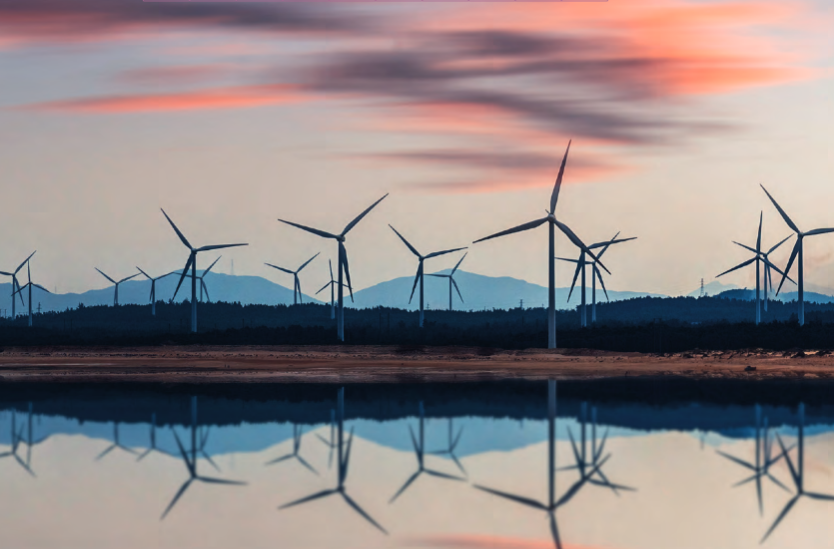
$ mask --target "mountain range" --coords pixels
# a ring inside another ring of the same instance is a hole
[[[546,306],[548,290],[543,286],[512,277],[494,277],[458,270],[455,277],[464,301],[454,292],[453,307],[457,310],[507,309],[519,307],[522,302],[525,308]],[[250,304],[291,304],[293,300],[292,290],[262,277],[209,272],[205,279],[212,300]],[[409,298],[413,283],[413,277],[398,277],[358,291],[354,295],[354,303],[347,297],[347,306],[359,308],[370,308],[378,306],[416,310],[419,304],[418,291],[409,305]],[[86,306],[109,305],[113,303],[114,288],[109,287],[79,293],[48,293],[33,288],[33,306],[44,311],[62,311],[82,304]],[[426,276],[425,281],[426,309],[447,309],[449,297],[448,279]],[[119,292],[121,304],[145,304],[149,301],[150,281],[137,279],[121,283]],[[715,281],[703,286],[707,294],[739,299],[753,299],[753,290],[743,289]],[[580,292],[576,288],[568,301],[569,288],[556,288],[557,309],[571,309],[580,304]],[[157,282],[157,299],[168,299],[173,294],[178,278],[172,275]],[[608,290],[611,302],[644,296],[669,297],[662,294],[647,292]],[[826,303],[834,301],[833,290],[814,286],[815,292],[806,292],[806,300]],[[9,314],[11,283],[3,283],[0,287],[0,311],[4,316]],[[330,298],[327,290],[317,296],[320,300],[304,293],[303,302],[324,303]],[[176,301],[184,301],[190,294],[189,281],[185,280]],[[796,292],[784,292],[779,295],[780,301],[796,300]],[[597,302],[604,302],[606,298],[602,289],[597,287]],[[17,301],[17,313],[21,314],[28,310]],[[701,293],[699,288],[687,295],[697,296]],[[590,286],[587,290],[587,300],[591,302]],[[448,269],[435,274],[449,274]]]

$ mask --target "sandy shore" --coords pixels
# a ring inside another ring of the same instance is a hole
[[[694,379],[773,379],[834,380],[834,356],[814,353],[714,352],[654,355],[570,349],[502,351],[468,348],[433,348],[288,346],[226,347],[183,346],[141,348],[7,348],[0,353],[0,382],[97,382],[203,383],[310,382],[341,383],[364,382],[476,381],[506,379],[583,379],[676,376]]]

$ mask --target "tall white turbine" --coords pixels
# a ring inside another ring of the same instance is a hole
[[[30,265],[28,259],[26,263],[27,269],[27,283],[19,288],[16,293],[22,294],[23,290],[28,288],[28,326],[32,327],[33,323],[32,300],[32,287],[36,287],[48,293],[51,293],[44,287],[31,281]],[[14,293],[12,297],[14,300]]]
[[[187,271],[191,268],[191,283],[192,287],[191,298],[191,332],[197,332],[197,305],[196,284],[197,280],[196,271],[196,265],[197,253],[217,249],[243,246],[247,246],[247,243],[212,245],[203,246],[198,248],[193,247],[165,212],[161,210],[163,214],[166,218],[184,245],[188,248],[190,253],[175,291],[174,296],[176,295],[186,275]]]
[[[338,304],[337,327],[337,336],[340,341],[344,341],[344,325],[343,274],[346,279],[348,289],[353,300],[352,287],[350,277],[348,260],[345,245],[346,236],[349,231],[381,201],[388,196],[387,192],[383,197],[378,200],[360,214],[348,224],[342,232],[338,235],[292,222],[281,219],[277,219],[284,223],[314,234],[326,238],[335,239],[338,243],[338,263],[337,267],[338,275]]]
[[[315,295],[317,295],[327,288],[330,288],[331,298],[330,296],[331,312],[331,320],[336,318],[335,310],[336,312],[335,299],[335,287],[338,282],[334,279],[332,267],[332,261],[328,260],[329,269],[330,281],[323,286]]]
[[[114,306],[119,306],[118,297],[118,292],[120,284],[138,276],[141,273],[136,273],[130,276],[117,281],[110,277],[99,269],[95,268],[98,272],[108,280],[115,285],[114,300]]]
[[[205,277],[219,260],[223,256],[219,256],[208,268],[204,270],[202,274],[197,276],[200,286],[200,291],[199,302],[203,303],[203,298],[204,292],[208,302],[210,302],[210,297],[207,286],[205,282]],[[185,275],[190,278],[193,275],[189,274]],[[172,302],[176,297],[176,293],[172,299]],[[181,274],[180,272],[175,274]]]
[[[283,272],[294,275],[294,283],[293,294],[294,300],[293,304],[303,303],[303,299],[299,277],[299,273],[321,253],[317,253],[301,265],[298,269],[294,271],[268,263],[264,264]]]
[[[147,279],[151,281],[150,299],[152,314],[152,316],[155,316],[155,306],[156,300],[155,287],[156,281],[175,273],[175,270],[168,273],[155,278],[154,278],[147,274],[147,273],[137,266],[137,268]]]
[[[13,321],[16,317],[15,296],[17,292],[22,305],[26,305],[23,301],[22,293],[19,293],[20,287],[19,281],[17,279],[17,273],[23,268],[37,251],[33,251],[13,272],[8,272],[0,271],[0,275],[8,276],[12,277],[12,317]]]
[[[766,313],[768,310],[768,306],[769,296],[773,289],[772,274],[771,267],[766,263],[764,268],[763,293],[763,308]],[[793,235],[790,235],[772,247],[766,252],[762,254],[764,258],[769,260],[769,255],[772,253],[791,237]]]
[[[431,276],[441,278],[447,278],[449,281],[449,311],[453,310],[453,296],[452,291],[453,287],[457,292],[462,303],[465,302],[464,301],[459,288],[454,278],[454,274],[468,253],[467,251],[461,258],[449,274],[428,274]]]
[[[588,248],[570,228],[556,218],[555,211],[570,146],[569,142],[551,195],[550,208],[547,212],[547,216],[489,236],[475,241],[475,243],[510,234],[524,231],[538,227],[544,223],[548,223],[549,234],[548,263],[549,268],[548,277],[548,349],[556,348],[556,324],[555,301],[555,227],[559,228],[569,239],[574,244],[596,261],[598,257],[592,252]],[[607,268],[599,261],[599,266],[610,274]]]
[[[755,323],[758,325],[761,321],[760,295],[761,267],[760,263],[764,264],[766,268],[772,268],[781,274],[785,274],[769,261],[761,251],[761,241],[762,215],[760,212],[760,220],[757,237],[756,247],[754,248],[734,241],[735,244],[755,254],[751,259],[747,260],[732,268],[719,274],[716,278],[724,275],[749,265],[754,262],[756,263],[756,318]],[[767,276],[767,270],[764,275]]]
[[[587,260],[584,251],[580,250],[580,255],[578,259],[574,259],[558,257],[556,259],[577,264],[567,300],[569,302],[578,278],[581,272],[581,293],[580,316],[580,324],[583,328],[587,326],[586,281],[586,276],[585,267],[589,265],[592,269],[592,292],[591,323],[596,322],[596,281],[598,278],[608,300],[608,297],[601,274],[597,266],[597,260],[602,257],[607,250],[612,245],[621,243],[637,239],[633,237],[621,239],[617,239],[619,231],[612,239],[605,241],[595,243],[588,246],[589,249],[603,248],[597,255],[597,259],[593,260]]]
[[[424,256],[419,253],[394,227],[389,224],[389,226],[392,230],[403,242],[414,255],[418,257],[419,262],[417,271],[409,300],[410,305],[416,288],[419,282],[420,291],[419,296],[419,326],[421,329],[424,325],[424,261],[431,258],[462,250],[467,248],[459,248],[440,251],[430,253]]]
[[[804,325],[804,282],[803,241],[805,237],[834,232],[834,228],[820,228],[809,231],[803,232],[796,225],[762,185],[760,185],[771,201],[779,212],[785,222],[797,234],[797,239],[789,260],[784,272],[776,293],[777,296],[792,266],[795,259],[799,256],[797,277],[798,283],[798,316],[799,326]]]

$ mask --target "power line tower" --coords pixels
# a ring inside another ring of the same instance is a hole
[[[704,280],[705,279],[701,278],[700,287],[700,292],[699,297],[704,297],[705,293],[704,288]]]
[[[39,301],[37,311],[39,315],[41,312],[41,304]]]

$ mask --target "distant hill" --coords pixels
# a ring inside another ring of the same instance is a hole
[[[704,292],[710,296],[715,296],[720,294],[725,291],[738,289],[739,286],[732,284],[724,284],[716,280],[711,281],[711,282],[704,284]],[[699,287],[686,295],[690,297],[699,297],[702,289]]]
[[[292,304],[293,300],[292,290],[264,278],[256,276],[238,276],[211,272],[204,278],[212,301],[239,302],[244,305],[260,303],[265,304]],[[63,294],[47,293],[34,287],[32,292],[34,308],[41,305],[43,311],[62,311],[68,308],[75,308],[82,302],[85,306],[104,305],[113,305],[114,289],[112,285],[108,288],[87,291],[83,293],[69,293]],[[151,283],[146,279],[137,278],[121,284],[119,290],[119,304],[148,304]],[[179,276],[172,275],[156,282],[156,294],[158,300],[168,300],[173,295]],[[11,283],[0,284],[0,307],[6,314],[10,314],[11,300]],[[180,302],[191,297],[190,279],[186,279],[179,291],[176,301]],[[25,308],[18,299],[17,304],[18,315],[28,310],[28,302]],[[304,302],[322,303],[304,294]],[[24,296],[25,301],[28,296],[26,290]]]
[[[719,293],[716,297],[731,299],[748,300],[753,301],[755,298],[755,289],[735,289],[726,291]],[[804,292],[804,301],[823,304],[834,303],[834,296],[810,291]],[[798,301],[798,292],[781,292],[778,296],[770,298],[784,302]]]
[[[455,291],[453,298],[453,306],[456,310],[509,309],[518,307],[522,299],[525,307],[544,307],[547,302],[547,288],[518,279],[507,277],[492,277],[458,270],[454,276],[464,300],[463,304]],[[408,302],[413,284],[413,277],[401,277],[366,288],[355,293],[355,303],[350,306],[358,308],[368,308],[378,306],[392,307],[414,310],[419,307],[419,288],[415,291],[413,300],[409,306]],[[426,307],[433,309],[448,309],[448,279],[426,276],[425,285]],[[571,309],[580,304],[581,294],[577,286],[568,304],[569,288],[556,288],[557,309]],[[666,297],[661,295],[647,292],[617,291],[609,290],[608,295],[612,302],[643,296]],[[605,302],[605,295],[601,288],[597,286],[597,303]],[[589,284],[587,291],[587,302],[591,303],[591,289]],[[451,270],[443,270],[438,274],[448,274]]]

